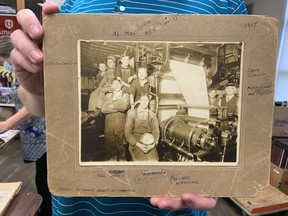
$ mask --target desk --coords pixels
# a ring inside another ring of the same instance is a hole
[[[252,216],[268,215],[269,214],[277,213],[277,215],[283,215],[279,212],[283,212],[288,210],[288,196],[271,185],[268,185],[268,187],[266,187],[260,191],[257,195],[257,196],[249,198],[231,198],[232,201],[238,206],[242,209],[242,215],[245,216],[247,215]]]
[[[33,193],[19,193],[21,194],[16,195],[13,199],[5,213],[5,216],[33,216],[37,215],[37,211],[38,212],[42,202],[42,198],[39,194]]]

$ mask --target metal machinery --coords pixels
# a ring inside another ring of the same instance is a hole
[[[227,114],[227,107],[224,107],[211,105],[195,108],[202,109],[208,109],[210,114],[209,118],[206,119],[188,115],[187,109],[193,107],[193,105],[185,104],[174,104],[174,111],[175,115],[169,118],[164,120],[160,123],[161,137],[158,147],[159,155],[162,161],[193,161],[224,162],[236,162],[237,148],[237,136],[238,114]],[[157,73],[155,90],[156,94],[153,94],[156,102],[156,114],[163,108],[159,99],[159,80],[162,78],[161,75],[165,74],[165,66],[158,63],[158,64],[151,62],[155,67]],[[226,77],[220,77],[220,81],[216,80],[218,87],[225,88],[223,84],[232,78],[238,77],[236,73],[238,71],[240,63],[239,58],[236,58],[237,62],[222,63],[221,67],[226,68],[227,71],[233,71],[229,68],[231,64],[236,72],[230,76]],[[221,51],[222,46],[218,54],[223,58],[221,59],[226,59],[227,54]],[[224,72],[216,75],[219,76],[228,73]],[[229,46],[224,46],[225,50],[229,50]],[[234,46],[231,46],[231,51],[235,50]],[[222,62],[218,61],[218,65]],[[169,53],[167,50],[165,54]]]
[[[159,147],[161,152],[162,160],[169,161],[207,161],[212,162],[219,161],[217,162],[231,161],[231,162],[235,160],[237,137],[237,116],[231,116],[219,119],[202,119],[194,117],[180,115],[176,115],[160,123],[161,133],[161,143]],[[225,155],[232,152],[232,159],[227,157],[225,161]]]
[[[164,105],[161,105],[160,99],[156,97],[157,106],[156,107],[156,113],[161,112],[161,109],[167,109],[171,110],[172,117],[170,117],[160,122],[161,139],[158,148],[159,155],[162,161],[191,161],[226,162],[236,162],[237,146],[237,138],[238,114],[227,114],[227,107],[215,106],[209,106],[198,107],[194,105],[184,104]],[[201,118],[189,115],[187,110],[190,108],[203,109],[209,110],[209,118]]]
[[[161,139],[158,146],[159,155],[162,161],[193,161],[224,162],[236,162],[237,146],[237,136],[238,114],[227,114],[227,107],[213,106],[196,107],[188,104],[161,105],[157,92],[155,95],[152,90],[151,94],[155,99],[155,104],[153,109],[158,115],[162,108],[171,110],[171,113],[175,113],[175,115],[160,122]],[[209,118],[206,119],[188,115],[188,108],[208,109],[210,114]],[[158,77],[156,80],[156,90],[159,84]]]

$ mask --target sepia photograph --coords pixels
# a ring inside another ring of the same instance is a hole
[[[45,31],[43,49],[46,56],[44,60],[45,102],[45,116],[47,132],[47,144],[49,189],[55,194],[63,196],[166,196],[178,196],[189,190],[203,196],[222,197],[247,197],[255,195],[269,184],[271,139],[273,115],[271,111],[274,105],[274,71],[277,46],[277,26],[273,18],[257,16],[222,16],[148,15],[59,14],[48,17],[43,24]],[[102,23],[106,23],[105,28],[100,27]]]
[[[81,165],[97,165],[101,162],[108,164],[112,162],[126,162],[130,165],[134,162],[146,162],[153,163],[172,162],[186,164],[207,162],[218,165],[228,164],[236,165],[238,160],[238,154],[239,115],[241,107],[241,88],[243,43],[239,42],[220,43],[204,42],[162,42],[83,40],[78,40],[77,52],[78,56],[80,89],[79,102],[81,111],[79,156]]]

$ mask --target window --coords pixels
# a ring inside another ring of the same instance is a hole
[[[276,67],[277,75],[276,80],[275,97],[275,101],[288,101],[288,50],[288,4],[286,3],[285,5],[286,11],[285,11],[283,28],[281,37],[280,38],[278,54],[277,69]]]

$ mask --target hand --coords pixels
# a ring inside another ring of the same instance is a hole
[[[150,151],[156,147],[156,145],[154,142],[153,144],[147,145],[144,144],[145,153],[149,153]]]
[[[137,141],[136,146],[142,150],[140,151],[142,151],[146,154],[150,152],[154,147],[155,149],[155,143],[150,145],[146,145],[138,142]]]
[[[130,76],[128,79],[128,83],[131,83],[133,81],[134,77],[135,76]]]
[[[146,151],[146,149],[144,147],[144,145],[138,142],[136,143],[136,147],[140,148],[141,151],[145,153],[149,153],[144,151]]]
[[[43,53],[41,49],[42,47],[43,36],[44,34],[43,29],[39,21],[35,15],[30,9],[25,9],[21,10],[17,13],[17,19],[19,23],[23,30],[17,30],[13,32],[10,36],[11,40],[15,47],[12,51],[10,55],[13,63],[14,71],[19,82],[24,89],[32,94],[39,95],[44,95],[43,65]],[[46,2],[43,6],[43,14],[51,14],[59,12],[58,4],[51,2]]]
[[[185,208],[189,208],[203,210],[208,210],[214,208],[217,202],[217,198],[210,198],[200,197],[192,193],[186,192],[187,193],[183,193],[181,197],[164,197],[158,198],[154,197],[150,198],[150,203],[154,206],[161,208],[159,209],[179,210]]]

